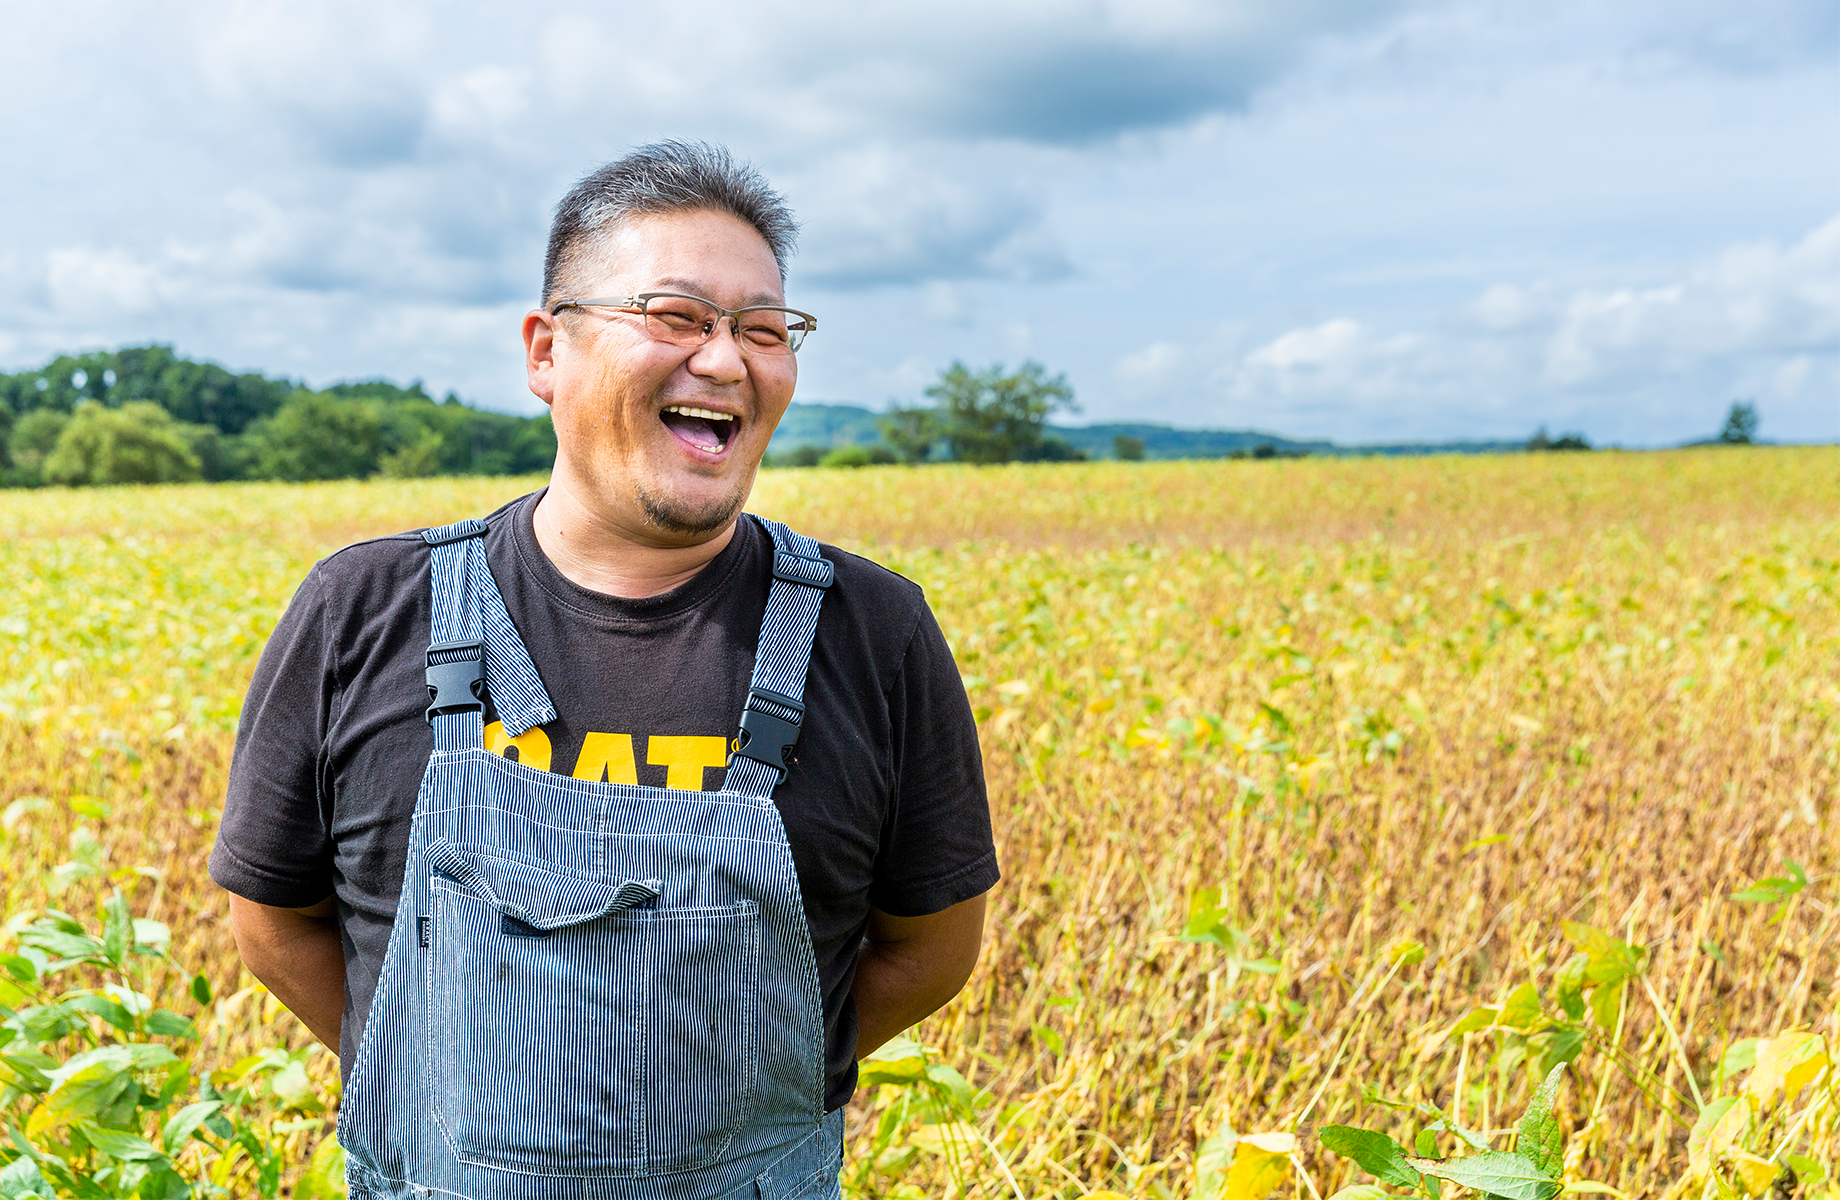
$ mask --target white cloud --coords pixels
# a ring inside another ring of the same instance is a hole
[[[1153,388],[1172,382],[1188,356],[1179,344],[1171,341],[1159,340],[1139,350],[1124,355],[1117,360],[1112,369],[1113,377],[1134,388]]]
[[[1713,357],[1840,351],[1840,216],[1835,216],[1787,249],[1765,242],[1734,246],[1678,282],[1642,289],[1586,290],[1572,298],[1548,343],[1546,358],[1549,375],[1562,383],[1580,383],[1621,372],[1686,367]]]

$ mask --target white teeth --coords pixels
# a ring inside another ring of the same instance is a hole
[[[682,405],[669,405],[662,411],[677,413],[683,415],[715,421],[730,421],[735,419],[732,415],[692,406]]]

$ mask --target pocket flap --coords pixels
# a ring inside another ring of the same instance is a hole
[[[662,881],[629,879],[617,883],[585,879],[481,853],[463,850],[441,838],[432,841],[426,854],[431,867],[482,896],[502,913],[538,930],[551,930],[576,925],[629,909],[659,898]]]

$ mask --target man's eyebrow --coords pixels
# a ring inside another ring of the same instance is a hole
[[[696,281],[678,277],[666,277],[656,281],[653,287],[646,290],[683,292],[703,298],[708,298],[702,289],[704,285]],[[778,306],[783,304],[783,300],[776,295],[757,291],[744,299],[744,306],[761,305]]]

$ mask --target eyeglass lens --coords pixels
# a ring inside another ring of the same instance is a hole
[[[644,300],[644,318],[649,334],[657,339],[682,345],[700,345],[713,336],[717,322],[723,318],[720,310],[705,302],[686,296],[654,296]],[[737,341],[747,350],[769,354],[789,354],[797,350],[807,331],[805,317],[789,310],[763,307],[743,309],[733,317]]]

